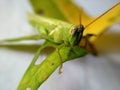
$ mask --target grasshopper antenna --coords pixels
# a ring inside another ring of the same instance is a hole
[[[80,13],[79,16],[79,23],[81,26],[81,14],[83,13]]]
[[[81,11],[79,14],[79,24],[81,27],[82,23],[82,8]]]
[[[118,3],[108,10],[98,17],[91,22],[87,25],[86,24],[85,29],[91,25],[93,23],[99,19],[111,10],[115,7],[120,4],[120,2]]]

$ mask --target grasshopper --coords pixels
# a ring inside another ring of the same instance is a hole
[[[33,27],[35,27],[38,31],[41,37],[42,38],[47,40],[45,41],[47,41],[54,47],[55,47],[58,52],[58,54],[60,58],[61,64],[59,69],[59,73],[61,73],[62,63],[63,63],[62,60],[61,56],[59,52],[59,49],[62,47],[67,46],[71,47],[71,51],[73,51],[74,52],[72,48],[76,45],[78,45],[80,42],[83,36],[84,26],[80,24],[81,25],[76,25],[72,24],[59,20],[54,19],[46,18],[42,16],[37,16],[39,15],[29,13],[28,15],[29,21]],[[92,34],[89,34],[89,36],[92,36]]]

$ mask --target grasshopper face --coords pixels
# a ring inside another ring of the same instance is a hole
[[[81,40],[83,35],[84,27],[83,25],[77,25],[73,27],[70,31],[71,39],[70,38],[70,43],[73,47],[73,45],[78,45]]]

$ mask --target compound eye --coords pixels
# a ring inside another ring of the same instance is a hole
[[[79,27],[83,30],[84,30],[84,26],[82,25]]]
[[[79,28],[75,27],[74,28],[70,30],[70,35],[72,35],[73,36],[76,32],[78,29]]]

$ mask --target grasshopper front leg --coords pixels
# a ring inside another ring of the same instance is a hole
[[[59,45],[49,42],[49,45],[54,47],[55,48],[58,55],[60,61],[60,65],[58,73],[61,74],[62,72],[63,62],[64,64],[62,57],[60,53],[60,49],[66,46],[64,44],[60,45]]]
[[[82,37],[82,41],[84,39],[85,40],[83,45],[82,46],[82,47],[87,49],[89,51],[94,55],[97,56],[98,54],[96,49],[94,45],[94,44],[89,41],[89,38],[93,36],[97,36],[94,34],[87,34],[87,35]]]
[[[58,47],[56,47],[56,50],[60,59],[61,64],[60,62],[59,72],[57,73],[61,74],[62,72],[63,62],[64,64],[62,57],[60,53],[60,49],[63,47],[65,47],[65,44],[63,44]]]

